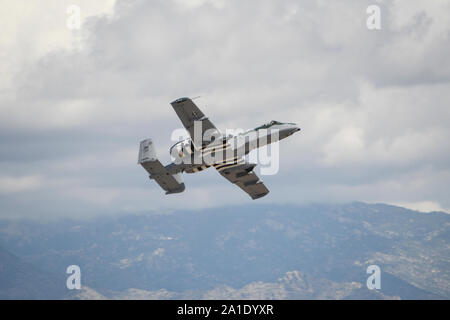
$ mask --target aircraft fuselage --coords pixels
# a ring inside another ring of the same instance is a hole
[[[194,173],[201,171],[212,166],[219,170],[225,168],[238,164],[243,161],[241,158],[253,150],[278,141],[287,137],[300,130],[295,123],[282,123],[272,125],[266,128],[267,124],[257,128],[234,136],[221,137],[217,138],[212,142],[198,149],[190,138],[183,140],[174,145],[170,150],[170,154],[175,159],[173,163],[167,167],[171,173],[175,173],[179,172]]]

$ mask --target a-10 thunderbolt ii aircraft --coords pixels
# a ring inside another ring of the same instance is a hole
[[[157,158],[154,145],[152,139],[141,140],[139,154],[139,162],[150,175],[150,179],[154,179],[167,194],[183,192],[185,187],[182,177],[182,172],[191,173],[198,172],[212,166],[224,177],[231,182],[237,185],[254,199],[264,196],[270,192],[263,183],[253,171],[256,164],[246,162],[244,158],[252,150],[285,138],[300,130],[296,124],[273,121],[243,133],[234,136],[222,134],[194,103],[190,98],[181,98],[172,102],[171,104],[191,138],[180,141],[171,147],[170,152],[175,161],[164,167]]]

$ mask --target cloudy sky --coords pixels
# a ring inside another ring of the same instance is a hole
[[[195,175],[185,175],[186,192],[167,197],[137,163],[138,141],[153,137],[161,162],[168,163],[172,131],[182,126],[169,102],[181,96],[202,96],[196,102],[218,128],[251,128],[273,119],[298,123],[303,131],[280,143],[280,169],[278,175],[261,177],[272,192],[257,203],[292,203],[361,201],[397,204],[421,210],[449,210],[450,162],[450,0],[380,1],[375,0],[315,1],[285,0],[154,0],[150,1],[108,0],[46,0],[37,2],[1,0],[0,79],[0,217],[90,217],[100,214],[204,208],[232,204],[253,204],[250,198],[211,169]],[[381,11],[381,30],[368,30],[366,7],[377,4]],[[72,4],[80,8],[81,26],[74,30]]]

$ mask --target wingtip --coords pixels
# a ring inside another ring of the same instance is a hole
[[[172,105],[175,104],[181,103],[187,101],[191,99],[187,97],[182,97],[180,98],[179,98],[171,102]]]
[[[252,200],[255,200],[263,197],[267,195],[269,192],[264,192],[266,193],[263,193],[256,195],[253,197],[252,196]]]

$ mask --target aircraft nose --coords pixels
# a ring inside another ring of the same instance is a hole
[[[285,129],[281,130],[280,135],[280,139],[286,138],[286,137],[290,136],[296,132],[300,131],[301,129],[295,124],[289,124]]]
[[[290,129],[291,133],[289,134],[292,134],[301,130],[301,128],[296,125],[292,125],[294,126]]]

